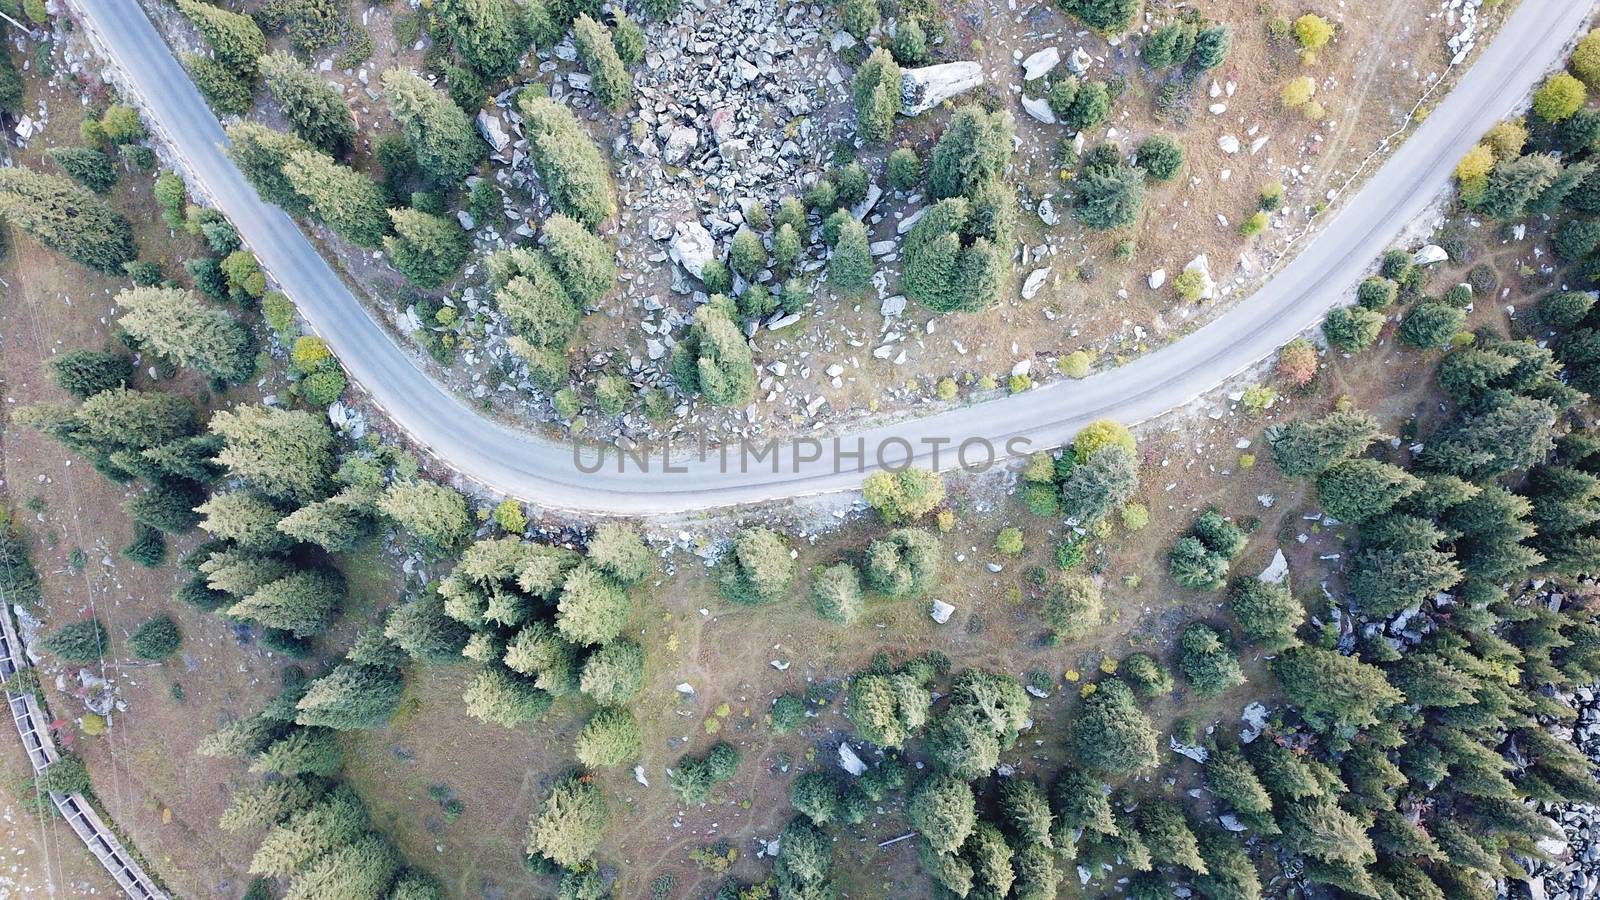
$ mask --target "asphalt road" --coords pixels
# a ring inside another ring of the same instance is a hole
[[[614,452],[599,471],[585,472],[577,466],[572,448],[486,420],[418,369],[349,291],[286,214],[262,202],[222,150],[226,139],[214,116],[135,0],[69,0],[85,18],[158,127],[317,333],[326,338],[352,377],[395,422],[443,463],[474,482],[540,506],[619,515],[663,514],[855,489],[880,464],[895,468],[907,460],[944,469],[983,463],[989,456],[1059,446],[1095,418],[1113,417],[1131,425],[1174,410],[1272,353],[1340,303],[1395,236],[1445,189],[1455,163],[1493,123],[1517,110],[1530,89],[1561,59],[1562,50],[1590,16],[1595,0],[1524,0],[1452,91],[1354,197],[1345,199],[1312,240],[1262,288],[1193,334],[1115,370],[893,425],[852,432],[813,431],[813,443],[730,449],[724,455],[682,446],[672,448],[672,471],[664,471],[658,446],[644,471],[632,460],[619,472]]]

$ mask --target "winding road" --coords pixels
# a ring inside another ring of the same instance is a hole
[[[619,470],[614,451],[598,471],[586,472],[575,463],[573,448],[487,420],[419,369],[354,296],[285,213],[262,202],[222,150],[227,140],[216,119],[135,0],[68,0],[153,123],[184,161],[198,189],[232,220],[256,255],[318,334],[325,337],[354,380],[410,437],[457,473],[492,490],[547,508],[620,515],[666,514],[856,489],[871,470],[911,463],[943,469],[985,462],[991,449],[1000,455],[1060,446],[1095,418],[1112,417],[1133,425],[1178,408],[1274,352],[1338,304],[1400,231],[1444,191],[1455,163],[1493,123],[1518,109],[1590,16],[1596,0],[1524,0],[1448,95],[1353,197],[1345,198],[1305,248],[1255,293],[1183,339],[1111,371],[891,425],[833,435],[820,429],[805,439],[768,448],[731,446],[725,454],[676,445],[670,470],[664,470],[660,446],[648,460],[648,472],[635,459]]]

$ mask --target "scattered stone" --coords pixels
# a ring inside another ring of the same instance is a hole
[[[866,771],[868,767],[855,752],[848,742],[843,742],[838,746],[839,766],[853,776],[859,777]]]
[[[1147,280],[1149,288],[1153,290],[1161,288],[1166,281],[1167,274],[1164,268],[1157,268],[1150,273]]]

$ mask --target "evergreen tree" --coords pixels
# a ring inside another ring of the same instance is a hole
[[[1195,889],[1209,900],[1260,900],[1263,894],[1260,878],[1248,854],[1235,838],[1220,829],[1203,829],[1198,835],[1200,854],[1206,865],[1208,872],[1191,880]]]
[[[859,675],[851,680],[846,713],[861,738],[885,748],[898,748],[927,723],[931,701],[928,691],[912,676],[902,673],[889,675],[871,674]]]
[[[1137,0],[1061,0],[1061,5],[1065,11],[1077,17],[1092,29],[1107,34],[1111,34],[1123,31],[1130,25],[1140,7]]]
[[[1068,727],[1067,743],[1079,762],[1091,770],[1115,776],[1128,776],[1155,765],[1157,760],[1155,731],[1147,715],[1138,707],[1133,692],[1120,680],[1109,678],[1099,683],[1096,691],[1085,699],[1079,714]]]
[[[490,665],[483,668],[464,692],[463,699],[469,714],[484,721],[510,728],[527,722],[540,720],[552,704],[553,698],[551,694],[537,687],[533,680],[521,677],[499,665]]]
[[[1297,643],[1295,633],[1305,618],[1305,608],[1291,594],[1287,584],[1264,582],[1255,578],[1238,579],[1229,591],[1228,602],[1242,633],[1267,653],[1276,653]]]
[[[85,147],[52,147],[45,154],[58,165],[64,173],[83,186],[98,193],[107,193],[114,187],[117,180],[117,172],[110,157],[96,149]]]
[[[584,645],[602,644],[615,638],[621,631],[633,610],[633,604],[624,588],[588,563],[580,565],[569,574],[561,591],[556,620],[556,628],[571,641]]]
[[[290,881],[283,900],[319,900],[332,897],[377,898],[387,891],[401,865],[398,853],[379,835],[367,834],[318,858]]]
[[[361,247],[372,248],[380,246],[389,225],[386,203],[381,189],[366,176],[339,164],[325,154],[306,149],[293,151],[282,164],[282,171],[295,193],[303,199],[306,211],[320,219],[341,237]]]
[[[946,774],[933,774],[924,779],[913,790],[908,802],[907,813],[910,822],[934,850],[943,853],[955,852],[967,840],[977,823],[975,800],[971,788],[959,778]]]
[[[728,555],[719,566],[717,578],[721,595],[730,601],[744,605],[758,605],[773,602],[787,596],[794,579],[795,563],[781,535],[765,528],[753,527],[736,532]]]
[[[133,362],[131,357],[123,353],[80,348],[67,351],[51,357],[48,366],[52,377],[61,388],[79,400],[84,400],[95,394],[124,386],[133,379]]]
[[[642,689],[645,658],[643,650],[638,644],[624,640],[616,640],[603,645],[588,656],[583,662],[579,688],[595,702],[604,705],[620,706],[632,701]]]
[[[936,145],[929,173],[933,196],[940,199],[959,197],[973,198],[979,185],[983,182],[1000,179],[1009,163],[1013,147],[1012,136],[1014,125],[1010,113],[1005,111],[990,113],[978,105],[969,104],[958,109]]]
[[[838,625],[852,625],[862,612],[862,603],[860,573],[855,567],[847,563],[838,563],[819,572],[813,580],[812,592],[818,614],[823,618]]]
[[[250,17],[194,0],[178,0],[179,9],[192,21],[211,47],[216,62],[246,82],[253,82],[257,73],[258,60],[265,52],[265,38],[260,29]]]
[[[367,832],[370,822],[366,808],[348,786],[342,784],[309,806],[292,814],[287,821],[271,829],[263,839],[252,858],[248,869],[252,874],[277,876],[292,875],[319,857],[353,841]]]
[[[1108,445],[1095,450],[1068,471],[1061,483],[1061,512],[1072,522],[1087,528],[1128,502],[1138,485],[1138,463],[1132,452],[1120,445]]]
[[[1389,683],[1380,669],[1350,657],[1317,647],[1305,645],[1291,648],[1278,656],[1272,667],[1289,699],[1308,717],[1360,727],[1376,724],[1378,712],[1405,701],[1405,697]]]
[[[838,291],[849,297],[862,297],[871,285],[875,268],[869,248],[867,233],[862,223],[852,217],[847,216],[828,261],[828,273],[830,281]]]
[[[468,536],[472,527],[466,500],[459,492],[445,485],[421,479],[411,479],[390,484],[378,503],[379,508],[399,525],[430,546],[448,550],[459,546]]]
[[[304,570],[292,572],[257,589],[229,609],[229,615],[255,622],[264,626],[287,631],[299,637],[312,637],[322,632],[331,622],[345,595],[344,579],[334,573]]]
[[[322,152],[341,159],[351,151],[355,139],[355,124],[343,97],[337,89],[304,66],[288,53],[279,51],[260,57],[260,67],[266,86],[277,101],[295,134]]]
[[[111,275],[122,275],[125,265],[137,258],[131,228],[126,219],[103,198],[67,178],[38,173],[21,166],[0,169],[0,218],[27,233],[46,247],[96,271]]]
[[[264,201],[280,206],[290,216],[304,216],[310,213],[310,202],[297,191],[293,180],[286,171],[288,159],[296,152],[314,150],[310,143],[293,135],[278,132],[256,123],[240,121],[227,127],[226,132],[229,139],[228,155]]]
[[[258,773],[271,773],[285,776],[304,775],[331,776],[342,767],[343,757],[335,731],[321,728],[295,728],[285,736],[274,741],[259,753],[249,770]]]
[[[530,153],[535,169],[558,210],[591,229],[617,212],[617,208],[607,166],[589,135],[566,106],[525,90],[518,97],[518,106],[524,117],[524,131],[530,143]]]
[[[851,86],[856,118],[857,133],[867,142],[878,143],[886,141],[893,129],[895,117],[901,106],[901,70],[888,50],[879,47],[856,69]]]
[[[388,721],[398,706],[404,691],[404,681],[398,669],[376,666],[346,663],[340,665],[327,675],[316,680],[297,705],[299,712],[295,720],[300,725],[328,727],[337,730],[365,730],[380,727]]]
[[[1396,466],[1370,459],[1356,458],[1335,463],[1318,474],[1316,481],[1318,501],[1327,513],[1342,521],[1358,523],[1383,514],[1421,486],[1421,480]]]
[[[216,457],[234,476],[244,478],[257,490],[270,497],[293,503],[311,502],[326,495],[334,468],[335,437],[324,418],[305,411],[293,411],[259,405],[249,405],[218,412],[211,418],[210,429],[224,439],[224,446]]]
[[[641,738],[638,722],[631,711],[618,707],[602,707],[588,721],[578,735],[574,749],[578,760],[586,766],[596,768],[620,765],[637,758],[640,750]]]
[[[1186,627],[1179,640],[1179,669],[1199,696],[1213,696],[1244,682],[1244,677],[1234,654],[1217,631],[1201,623],[1193,623]]]
[[[1147,172],[1142,166],[1117,165],[1087,167],[1077,180],[1073,214],[1081,223],[1094,230],[1115,230],[1133,225],[1142,211],[1147,190],[1145,181]]]
[[[515,72],[522,55],[531,48],[533,36],[527,26],[527,14],[515,0],[439,0],[435,5],[435,14],[450,36],[458,53],[478,74],[491,82],[503,79]]]
[[[281,518],[274,524],[277,530],[292,541],[314,543],[331,552],[346,552],[356,548],[371,534],[373,521],[371,504],[361,497],[352,489],[348,489],[327,499],[308,504]]]
[[[702,394],[709,403],[720,406],[739,406],[748,402],[754,396],[755,376],[749,345],[723,304],[709,303],[697,309],[688,333],[674,346],[670,360],[670,369],[681,390]]]
[[[391,209],[389,213],[395,234],[384,237],[383,242],[396,268],[415,285],[424,289],[433,289],[445,284],[459,272],[470,251],[470,239],[460,227],[442,218],[412,209]]]
[[[1103,612],[1102,594],[1098,584],[1089,577],[1069,572],[1059,572],[1053,576],[1045,595],[1042,614],[1051,631],[1052,639],[1057,643],[1081,640],[1100,624]]]
[[[558,782],[546,796],[537,815],[530,821],[527,850],[530,855],[538,854],[563,867],[574,867],[586,860],[593,854],[609,818],[604,799],[598,787],[575,777],[568,777]]]
[[[625,587],[638,586],[655,573],[655,561],[652,552],[645,546],[636,530],[626,525],[610,523],[598,525],[588,543],[587,552],[590,563]]]
[[[1272,817],[1272,801],[1249,761],[1234,748],[1219,748],[1211,753],[1207,760],[1204,774],[1207,787],[1224,803],[1234,810],[1241,821],[1260,833],[1275,834],[1277,829]]]
[[[604,242],[575,219],[558,213],[544,221],[543,239],[550,264],[566,291],[579,306],[592,305],[606,295],[616,285],[617,271],[612,251]]]
[[[1301,478],[1317,475],[1339,461],[1359,454],[1383,435],[1375,418],[1364,410],[1335,411],[1317,422],[1299,420],[1269,429],[1267,435],[1275,463],[1288,477]]]
[[[247,327],[229,313],[204,306],[189,292],[176,288],[136,287],[120,293],[116,301],[125,311],[118,321],[128,333],[155,351],[183,366],[194,368],[212,377],[228,383],[241,383],[253,376],[255,369],[255,342]]]
[[[233,793],[219,823],[223,830],[233,832],[262,829],[280,823],[289,816],[312,805],[321,796],[321,788],[316,782],[304,778],[294,777],[247,787]]]
[[[617,112],[627,105],[632,93],[632,80],[616,50],[610,30],[585,14],[580,14],[573,22],[573,36],[578,54],[591,78],[591,88],[597,100],[610,111]]]
[[[918,220],[906,238],[903,252],[902,287],[909,296],[936,312],[973,311],[989,306],[996,298],[1010,259],[997,252],[996,241],[982,233],[971,203],[959,197],[941,201],[928,209]]]
[[[96,662],[103,658],[108,648],[107,636],[103,627],[97,619],[86,619],[63,626],[45,636],[40,642],[40,649],[50,655],[72,664],[85,665]]]
[[[1523,217],[1540,195],[1555,182],[1561,171],[1561,164],[1554,156],[1544,153],[1535,153],[1498,162],[1490,173],[1482,196],[1476,205],[1482,213],[1493,218],[1510,220]]]
[[[485,146],[467,115],[448,96],[408,69],[392,68],[383,72],[382,81],[388,108],[399,124],[420,165],[429,176],[442,182],[457,182],[470,173],[485,156]]]
[[[898,598],[922,596],[932,589],[937,582],[940,568],[938,539],[932,532],[925,529],[902,528],[891,532],[873,543],[868,549],[866,567],[867,582],[872,589],[890,597]]]
[[[1207,874],[1208,870],[1200,854],[1198,842],[1181,808],[1173,801],[1151,798],[1141,803],[1137,819],[1140,836],[1156,861],[1182,866],[1199,875]]]

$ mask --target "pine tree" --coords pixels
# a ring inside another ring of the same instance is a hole
[[[557,209],[591,229],[617,212],[617,207],[606,163],[588,133],[578,122],[569,108],[548,98],[525,91],[518,96],[518,106],[524,117],[524,131],[528,138],[533,165]]]
[[[337,573],[303,570],[294,572],[260,587],[229,609],[229,615],[256,622],[264,626],[287,631],[299,637],[312,637],[321,633],[331,622],[345,595],[345,583]]]
[[[1069,726],[1068,745],[1080,763],[1094,771],[1116,776],[1131,775],[1156,764],[1156,734],[1148,716],[1139,707],[1131,690],[1122,681],[1112,678],[1098,683],[1096,691],[1085,699],[1080,713]]]
[[[1203,624],[1193,623],[1186,627],[1179,640],[1179,669],[1196,693],[1201,696],[1213,696],[1244,682],[1244,676],[1234,654],[1217,631]]]
[[[977,823],[975,801],[971,788],[963,781],[951,775],[933,774],[921,781],[911,793],[907,808],[908,819],[933,849],[942,853],[954,852],[968,839]]]
[[[1236,839],[1219,829],[1207,828],[1198,834],[1200,853],[1208,870],[1207,874],[1193,879],[1194,888],[1210,900],[1260,900],[1263,894],[1259,876],[1248,854]]]
[[[543,231],[544,244],[549,261],[559,280],[578,306],[594,305],[616,285],[617,271],[612,251],[604,242],[575,219],[558,213],[545,220]]]
[[[847,563],[839,563],[821,570],[813,580],[812,593],[818,614],[826,620],[839,625],[851,625],[862,613],[862,603],[860,574],[855,567]]]
[[[398,706],[404,691],[404,680],[396,669],[376,666],[345,663],[315,681],[297,705],[299,712],[296,719],[297,724],[322,726],[338,730],[365,730],[379,727],[388,721]]]
[[[466,500],[459,492],[445,485],[421,479],[413,479],[391,483],[378,503],[379,508],[401,526],[426,543],[442,549],[458,547],[470,533],[471,523]]]
[[[389,213],[395,234],[384,237],[383,242],[396,268],[416,286],[425,289],[433,289],[445,284],[459,272],[470,251],[470,239],[460,227],[442,218],[412,209],[391,209]]]
[[[994,301],[1010,259],[994,252],[994,244],[989,237],[979,235],[967,241],[966,235],[979,231],[972,205],[962,198],[950,198],[933,205],[919,218],[906,239],[903,252],[902,287],[909,296],[936,312],[973,311],[986,307]]]
[[[612,112],[620,111],[631,100],[632,80],[615,48],[610,30],[585,14],[579,14],[573,23],[573,36],[578,54],[591,78],[591,90],[602,105]]]
[[[1045,594],[1042,615],[1051,632],[1052,640],[1057,643],[1082,640],[1101,622],[1103,610],[1102,594],[1098,584],[1086,576],[1069,572],[1059,572],[1053,576]]]
[[[293,179],[286,172],[288,159],[296,152],[313,152],[313,145],[296,136],[275,131],[260,124],[240,121],[230,125],[226,130],[230,144],[227,150],[229,156],[265,202],[277,205],[290,215],[298,217],[308,215],[311,210],[310,202],[296,190]]]
[[[130,636],[128,645],[131,652],[138,658],[151,661],[162,661],[172,656],[180,646],[182,639],[181,631],[175,621],[167,616],[156,616],[145,620]]]
[[[964,780],[975,780],[987,776],[999,764],[1000,741],[993,731],[974,709],[954,706],[932,720],[927,730],[925,741],[929,755],[937,769]]]
[[[854,102],[858,135],[868,142],[879,143],[887,140],[894,126],[895,116],[901,107],[901,90],[902,72],[889,51],[879,47],[857,69],[852,81],[852,97]]]
[[[638,644],[623,639],[604,644],[583,661],[580,683],[581,691],[597,703],[604,705],[620,706],[632,701],[642,688],[645,656]]]
[[[897,471],[886,470],[873,473],[863,483],[863,495],[868,505],[876,511],[886,524],[897,524],[917,520],[930,513],[944,501],[946,494],[944,481],[938,473],[921,468],[904,468]]]
[[[0,218],[30,235],[46,247],[96,271],[111,275],[122,275],[125,265],[137,258],[131,227],[125,218],[104,199],[68,178],[38,173],[21,166],[0,169]]]
[[[1377,712],[1405,701],[1405,697],[1388,682],[1382,670],[1353,658],[1314,646],[1299,646],[1288,650],[1278,656],[1272,667],[1290,701],[1300,707],[1305,715],[1359,727],[1376,724]]]
[[[932,193],[935,198],[974,197],[980,183],[1000,179],[1010,161],[1014,126],[1010,113],[1006,111],[990,113],[978,105],[969,104],[958,109],[936,145],[929,173]]]
[[[937,584],[940,570],[938,538],[926,529],[903,528],[890,532],[869,546],[866,561],[866,579],[872,589],[893,598],[914,597],[924,595]]]
[[[514,72],[522,55],[531,48],[533,35],[527,28],[524,9],[514,0],[440,0],[435,5],[435,14],[444,25],[450,35],[458,53],[481,76],[491,81],[503,79]]]
[[[499,665],[490,665],[482,669],[464,693],[463,697],[468,713],[479,719],[509,728],[542,718],[553,702],[552,694],[538,688],[532,680],[521,677]]]
[[[771,530],[754,526],[735,533],[729,554],[719,566],[717,578],[721,595],[730,601],[745,605],[758,605],[773,602],[787,596],[795,575],[795,563],[783,538]]]
[[[1151,798],[1141,804],[1137,819],[1140,836],[1156,861],[1182,866],[1199,875],[1207,874],[1208,870],[1200,854],[1197,840],[1181,808],[1170,800]]]
[[[211,377],[230,383],[241,383],[255,374],[255,342],[247,327],[229,313],[202,305],[190,292],[178,288],[136,287],[122,292],[116,300],[125,311],[118,321],[130,335],[180,365],[197,369]]]
[[[927,723],[931,704],[929,692],[910,675],[901,673],[891,675],[871,674],[859,675],[851,680],[848,701],[845,712],[861,738],[882,747],[892,749],[902,746]]]
[[[290,816],[287,821],[271,829],[262,840],[251,860],[248,871],[254,874],[279,876],[292,875],[317,858],[355,840],[367,832],[370,822],[366,808],[350,788],[341,784],[316,802]]]
[[[354,145],[355,125],[344,98],[337,89],[304,66],[288,53],[278,51],[261,57],[260,67],[267,88],[278,102],[291,127],[299,137],[323,152],[339,158],[348,154]]]
[[[1302,604],[1293,597],[1286,583],[1264,582],[1256,578],[1244,578],[1236,581],[1229,592],[1228,601],[1235,618],[1245,636],[1267,653],[1276,653],[1296,643],[1295,633],[1305,618],[1305,610]]]
[[[411,71],[403,68],[391,68],[383,73],[382,82],[389,110],[398,122],[420,165],[430,176],[445,182],[459,181],[472,171],[485,155],[486,149],[469,118],[448,96]]]
[[[333,730],[318,728],[295,728],[286,735],[267,746],[256,758],[250,768],[252,772],[277,774],[285,776],[302,775],[331,776],[342,767],[342,751]]]
[[[828,261],[829,282],[840,292],[849,297],[863,297],[871,285],[875,270],[865,228],[860,221],[847,216]]]
[[[1337,462],[1321,472],[1316,479],[1318,501],[1327,513],[1342,521],[1358,523],[1387,512],[1395,504],[1421,487],[1420,479],[1393,465],[1370,459],[1358,458]]]
[[[1115,835],[1118,829],[1103,783],[1074,767],[1068,767],[1061,771],[1051,791],[1053,807],[1057,817],[1053,837],[1057,848],[1070,856],[1074,847],[1073,833],[1080,830],[1086,834]]]
[[[382,190],[366,176],[339,164],[327,155],[311,150],[295,150],[282,165],[282,170],[296,194],[303,198],[306,210],[324,222],[341,237],[361,247],[372,248],[380,246],[390,223]]]
[[[1269,430],[1267,435],[1275,463],[1288,477],[1301,478],[1317,475],[1340,460],[1357,455],[1383,435],[1375,418],[1364,410],[1335,411],[1317,422],[1299,420]]]
[[[63,626],[45,636],[40,642],[40,648],[46,653],[68,663],[83,665],[93,663],[103,658],[108,648],[108,641],[104,628],[97,619],[86,619]]]
[[[605,801],[598,787],[575,777],[568,777],[558,782],[546,796],[539,811],[530,822],[527,849],[530,855],[540,855],[559,865],[571,868],[590,858],[597,846],[608,819]]]
[[[1146,184],[1146,170],[1140,167],[1119,164],[1111,166],[1087,168],[1076,181],[1073,216],[1089,228],[1103,231],[1125,228],[1134,224],[1143,208],[1147,191]]]
[[[1124,446],[1110,445],[1096,450],[1068,471],[1061,484],[1061,511],[1070,521],[1085,527],[1092,525],[1128,502],[1138,485],[1138,461]]]
[[[589,564],[584,562],[568,575],[560,595],[556,620],[557,630],[575,643],[586,645],[600,644],[612,640],[620,633],[633,609],[633,604],[624,588]]]
[[[48,364],[52,377],[61,388],[80,401],[100,392],[122,387],[133,379],[133,362],[131,357],[123,353],[80,348],[67,351],[52,357]]]
[[[1272,817],[1272,801],[1249,761],[1237,749],[1225,747],[1213,751],[1207,760],[1204,773],[1207,787],[1224,803],[1234,810],[1240,820],[1258,832],[1266,834],[1275,834],[1277,829]]]
[[[373,520],[371,504],[362,499],[354,489],[348,489],[327,499],[308,504],[279,519],[275,526],[280,533],[292,541],[315,543],[330,552],[347,552],[358,546],[371,535]]]
[[[257,73],[258,60],[265,52],[265,37],[252,18],[194,0],[178,0],[179,8],[207,40],[218,63],[246,82],[253,82]]]
[[[283,900],[320,900],[333,897],[378,898],[387,891],[401,865],[399,855],[387,841],[375,834],[367,834],[320,857],[292,879]]]
[[[116,185],[117,171],[110,157],[96,149],[85,147],[52,147],[45,154],[58,165],[64,173],[83,186],[98,193],[107,193]]]
[[[1053,847],[1054,816],[1043,791],[1032,781],[1017,778],[1004,781],[1000,791],[1000,804],[1006,826],[1019,846],[1035,845],[1049,848]]]
[[[293,503],[311,502],[327,495],[334,467],[335,438],[325,418],[300,410],[291,411],[262,405],[249,405],[215,413],[209,427],[223,438],[224,446],[216,458],[235,476],[250,482],[254,488],[267,496]]]
[[[682,391],[703,394],[708,403],[719,406],[739,406],[749,402],[755,391],[755,374],[749,345],[723,305],[709,303],[697,309],[688,333],[674,346],[670,360],[670,370]]]
[[[640,538],[636,529],[625,525],[610,523],[598,525],[587,546],[587,553],[589,562],[624,586],[631,587],[642,583],[655,573],[655,557]]]
[[[220,818],[219,825],[226,831],[235,832],[261,829],[280,823],[289,816],[312,805],[321,796],[321,789],[317,783],[309,779],[294,777],[271,782],[266,782],[236,791],[230,798],[228,806]]]

